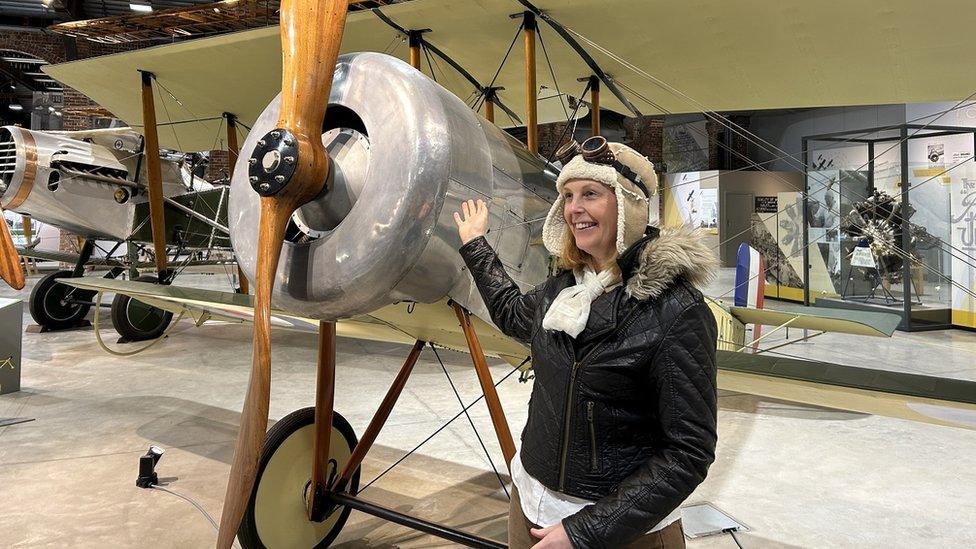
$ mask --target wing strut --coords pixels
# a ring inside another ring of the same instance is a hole
[[[510,465],[512,459],[515,453],[515,448],[511,432],[497,393],[481,346],[468,312],[459,304],[453,303],[454,310],[465,336],[469,349],[486,401],[495,432],[502,450],[506,465]]]
[[[751,342],[740,347],[736,352],[741,352],[748,348],[752,348],[755,349],[759,342],[780,330],[788,327],[800,317],[796,316],[777,326],[772,330],[756,338]]]
[[[642,113],[633,105],[614,83],[612,79],[604,72],[584,48],[567,32],[563,26],[546,13],[542,11],[526,0],[519,0],[520,3],[530,11],[550,25],[563,39],[566,43],[576,51],[593,72],[624,106],[633,113],[634,116],[641,117]]]
[[[488,86],[484,86],[469,72],[456,61],[427,40],[425,40],[421,34],[418,38],[421,45],[432,53],[439,57],[448,64],[473,85],[476,90],[483,96],[490,96],[494,98],[495,104],[505,112],[517,124],[522,124],[521,119],[508,107],[498,99],[496,92],[504,88]],[[382,12],[380,8],[372,8],[370,11],[382,21],[398,32],[409,37],[413,31],[409,31],[399,25]],[[494,122],[493,118],[488,120]]]
[[[232,175],[236,165],[239,155],[239,148],[237,130],[237,116],[229,112],[224,112],[223,115],[226,120],[226,125],[227,145],[229,160],[229,166],[230,174]],[[249,294],[248,280],[239,265],[237,268],[239,284],[239,293],[244,294]]]
[[[526,103],[526,146],[529,151],[538,154],[538,141],[537,137],[538,129],[537,102],[538,91],[536,65],[536,41],[537,25],[535,15],[531,10],[523,13],[524,21],[523,25],[524,47],[524,59]]]
[[[161,164],[159,154],[159,147],[152,81],[155,76],[149,71],[140,71],[142,84],[142,98],[144,133],[144,154],[147,164],[147,168],[150,221],[158,280],[163,283],[168,280],[166,251],[165,222],[162,185]]]

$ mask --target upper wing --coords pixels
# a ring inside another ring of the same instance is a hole
[[[561,36],[548,21],[540,19],[538,82],[545,97],[554,89],[578,96],[583,86],[577,80],[601,70],[622,90],[619,98],[606,84],[601,94],[601,107],[633,116],[623,97],[644,114],[946,101],[966,98],[973,90],[967,72],[957,70],[961,52],[973,50],[976,42],[968,17],[941,18],[939,32],[927,35],[922,48],[917,39],[918,22],[930,20],[933,13],[954,13],[958,3],[951,0],[866,2],[823,0],[816,2],[695,2],[608,0],[416,0],[348,14],[341,52],[373,51],[408,57],[399,30],[429,30],[423,38],[463,70],[464,75],[434,51],[421,69],[465,101],[487,85],[504,88],[497,95],[516,120],[498,112],[499,125],[521,125],[524,118],[524,75],[517,32],[522,19],[509,16],[535,7],[562,28]],[[211,149],[223,112],[231,112],[249,126],[279,90],[281,57],[277,26],[44,67],[46,73],[88,96],[133,126],[142,126],[139,70],[152,71],[165,91],[158,96],[159,112],[173,113],[173,123],[159,132],[161,146],[187,151]],[[563,100],[540,100],[539,122],[564,120],[569,116]],[[940,78],[920,78],[925,74],[939,74]],[[713,38],[695,37],[703,31]]]

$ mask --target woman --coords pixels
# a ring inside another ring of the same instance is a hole
[[[649,189],[657,189],[652,163],[628,146],[590,140],[566,163],[555,184],[559,193],[542,229],[544,245],[556,257],[559,272],[525,295],[520,292],[484,237],[488,224],[486,203],[467,201],[455,216],[462,242],[461,253],[496,324],[505,334],[530,344],[535,378],[521,447],[510,466],[514,485],[509,522],[510,548],[684,547],[678,507],[705,477],[716,445],[716,323],[696,286],[706,282],[717,264],[713,254],[694,232],[650,227]]]

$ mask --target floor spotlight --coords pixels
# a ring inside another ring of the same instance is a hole
[[[140,457],[139,470],[139,475],[136,482],[137,487],[148,488],[158,483],[158,477],[154,469],[156,465],[162,456],[165,450],[162,448],[151,444],[146,454]]]

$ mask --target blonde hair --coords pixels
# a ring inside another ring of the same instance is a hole
[[[582,271],[587,265],[595,272],[599,272],[606,268],[613,270],[617,275],[621,274],[617,261],[618,254],[615,249],[614,256],[604,265],[599,264],[595,258],[586,252],[578,248],[575,243],[575,238],[570,226],[566,224],[564,229],[563,244],[561,252],[556,258],[556,265],[559,270],[563,270]]]

